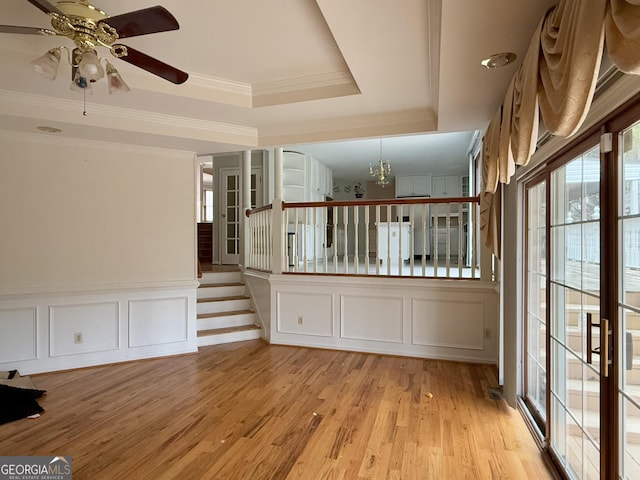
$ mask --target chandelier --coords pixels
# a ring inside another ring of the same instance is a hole
[[[380,139],[380,156],[379,165],[374,169],[370,162],[369,173],[375,178],[376,184],[384,188],[384,187],[390,183],[390,177],[391,169],[390,165],[388,161],[383,161],[382,156],[382,139]]]

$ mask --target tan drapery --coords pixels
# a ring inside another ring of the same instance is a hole
[[[510,145],[515,165],[526,165],[529,161],[535,150],[537,143],[539,124],[538,87],[538,70],[540,51],[540,36],[545,16],[542,18],[533,35],[528,50],[518,71],[512,80],[513,86],[512,93],[507,92],[507,98],[512,97],[512,103],[513,107],[510,137]]]
[[[498,120],[494,115],[483,141],[491,143],[482,149],[489,152],[488,161],[494,164],[483,164],[490,177],[483,181],[483,191],[494,192],[498,182],[508,183],[515,170],[515,165],[526,165],[534,152],[538,134],[539,116],[550,133],[559,136],[568,137],[576,133],[587,115],[593,96],[601,61],[605,36],[609,57],[620,70],[629,73],[640,74],[640,0],[561,0],[557,6],[546,12],[534,33],[522,64],[510,83]]]
[[[598,78],[605,36],[609,57],[621,71],[640,75],[640,0],[560,0],[560,4],[546,12],[533,36],[524,60],[509,86],[503,104],[491,120],[483,140],[483,173],[480,223],[483,241],[494,253],[499,252],[499,232],[491,216],[500,215],[500,196],[491,194],[497,191],[498,183],[508,183],[515,172],[515,165],[526,165],[534,153],[538,135],[539,116],[550,134],[565,137],[573,136],[581,126],[589,110]]]
[[[504,103],[502,107],[502,115],[500,124],[498,154],[498,170],[500,183],[509,183],[511,177],[515,172],[515,165],[512,153],[511,144],[511,133],[513,106],[513,100],[514,82],[512,80],[506,94]]]
[[[498,184],[499,176],[498,165],[500,137],[501,107],[495,114],[493,119],[490,123],[483,139],[482,160],[482,191],[487,192],[495,192]]]
[[[595,88],[602,55],[604,38],[604,21],[607,5],[606,0],[567,0],[562,2],[548,14],[544,22],[540,38],[541,52],[539,67],[539,75],[540,81],[538,86],[540,114],[548,131],[556,136],[567,137],[575,134],[583,122],[589,109]]]
[[[480,196],[480,227],[483,244],[498,258],[500,258],[501,244],[501,231],[500,227],[501,215],[501,190],[499,189],[494,193],[483,192]]]
[[[615,65],[622,71],[626,73],[640,74],[640,0],[610,0],[605,19],[606,43],[609,56]]]

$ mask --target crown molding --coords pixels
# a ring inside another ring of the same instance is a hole
[[[355,85],[354,79],[349,71],[340,71],[336,72],[332,72],[302,76],[254,84],[252,90],[254,97],[257,96],[277,94],[281,94],[293,91],[314,89],[346,84],[351,85]]]
[[[193,161],[195,157],[195,153],[191,151],[176,150],[163,148],[108,142],[103,141],[61,136],[54,133],[36,133],[20,132],[5,130],[0,130],[0,141],[37,144],[50,146],[53,145],[67,148],[106,151],[116,153],[125,153],[140,156],[144,155]]]
[[[250,98],[252,95],[252,86],[247,83],[203,75],[202,74],[192,73],[189,77],[188,84],[199,87],[226,92],[238,95],[242,95]]]
[[[261,107],[332,98],[343,96],[361,94],[360,90],[349,71],[339,71],[284,79],[253,85],[252,107]]]
[[[272,132],[266,131],[260,131],[260,148],[291,144],[312,143],[345,139],[411,134],[416,133],[435,132],[437,128],[437,117],[431,108],[422,108],[388,112],[369,115],[362,115],[338,118],[292,125],[277,125]],[[277,134],[281,131],[289,132],[283,135]]]
[[[159,113],[95,104],[91,104],[91,116],[78,116],[83,107],[81,102],[12,91],[0,90],[0,103],[3,113],[20,117],[48,120],[95,127],[115,129],[166,136],[175,136],[202,140],[252,145],[257,144],[258,132],[256,128]]]

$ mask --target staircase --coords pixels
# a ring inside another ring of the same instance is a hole
[[[261,338],[261,329],[256,323],[255,313],[250,307],[250,299],[245,293],[245,288],[240,270],[235,271],[213,272],[204,272],[200,281],[200,285],[197,291],[197,343],[199,347],[211,345],[256,339]]]

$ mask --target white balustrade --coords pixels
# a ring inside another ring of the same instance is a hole
[[[250,253],[247,267],[271,272],[274,247],[282,251],[282,273],[366,275],[447,278],[480,278],[476,245],[478,222],[478,197],[465,198],[383,200],[343,202],[316,202],[282,203],[282,209],[262,208],[249,212]],[[284,245],[273,245],[272,223],[277,215],[280,220],[276,223],[281,224]]]

